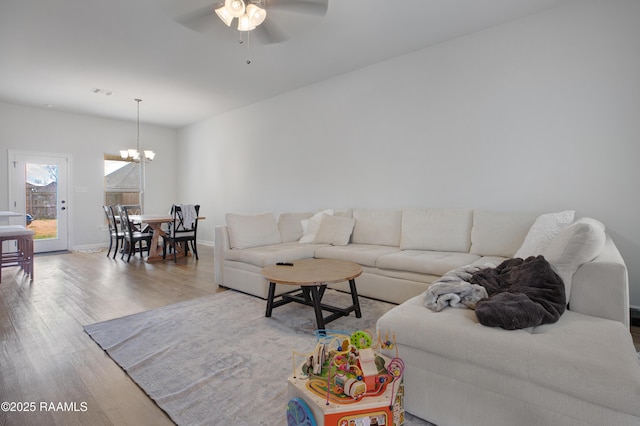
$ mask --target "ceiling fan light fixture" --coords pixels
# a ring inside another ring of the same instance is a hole
[[[256,28],[256,26],[252,23],[250,18],[249,15],[245,14],[240,17],[239,16],[238,26],[238,30],[241,31],[250,31]]]
[[[246,14],[248,17],[251,24],[256,27],[263,23],[266,17],[266,13],[265,9],[261,8],[254,4],[249,4],[246,8]]]
[[[227,8],[224,5],[214,10],[218,16],[227,26],[231,26],[231,24],[234,18],[229,12]]]
[[[243,0],[225,0],[225,8],[231,16],[239,18],[245,14],[245,4]]]

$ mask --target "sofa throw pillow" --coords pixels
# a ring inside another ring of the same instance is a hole
[[[323,244],[330,244],[336,246],[346,246],[349,242],[355,223],[355,219],[328,215],[324,215],[321,219],[317,233],[315,236],[314,243]]]
[[[303,230],[301,221],[309,219],[314,214],[311,212],[292,213],[288,212],[287,213],[283,213],[278,216],[278,226],[281,236],[282,242],[287,242],[298,241],[303,235]]]
[[[571,288],[573,275],[581,265],[592,260],[600,254],[606,243],[606,236],[604,224],[592,218],[581,218],[568,227],[552,240],[548,246],[544,249],[542,254],[547,261],[551,264],[555,271],[564,281],[567,302],[570,298]]]
[[[470,237],[473,218],[473,211],[469,209],[411,209],[403,211],[400,249],[405,250],[425,250],[468,253],[471,242]]]
[[[536,256],[540,255],[553,239],[571,224],[574,220],[575,210],[568,210],[561,212],[544,214],[538,217],[528,232],[522,245],[514,255],[515,258],[521,258],[525,259],[531,256]]]
[[[301,221],[301,225],[303,232],[303,234],[299,241],[299,242],[304,244],[313,243],[317,234],[322,217],[328,215],[333,215],[334,213],[333,209],[327,209],[312,216],[311,218]]]
[[[244,215],[227,213],[225,216],[229,234],[229,241],[231,249],[241,249],[281,243],[281,237],[278,228],[275,216],[271,213],[267,213],[255,215]]]

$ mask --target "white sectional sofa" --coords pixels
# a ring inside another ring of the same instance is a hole
[[[317,213],[283,213],[276,219],[273,214],[245,215],[227,214],[227,226],[217,226],[215,232],[215,282],[219,285],[266,298],[268,285],[260,273],[261,268],[273,263],[311,257],[350,260],[362,265],[363,273],[357,280],[358,294],[399,304],[378,320],[378,330],[395,336],[400,356],[405,363],[406,408],[411,413],[439,425],[610,425],[640,425],[640,368],[629,330],[628,282],[626,265],[615,245],[599,222],[588,219],[573,220],[573,211],[554,214],[494,212],[466,209],[350,209]],[[523,257],[530,254],[543,254],[565,283],[568,308],[556,323],[516,330],[487,327],[479,323],[472,309],[449,308],[435,313],[424,306],[423,294],[431,284],[450,270],[466,265],[498,264],[511,257]],[[348,290],[347,284],[337,284],[337,289]],[[278,294],[291,289],[278,287]]]
[[[353,219],[354,223],[347,245],[323,243],[298,243],[303,236],[301,221],[313,217],[322,219],[323,214],[305,213],[283,213],[276,218],[270,213],[255,215],[227,215],[227,225],[217,226],[215,232],[215,284],[266,298],[268,284],[259,273],[262,268],[273,263],[311,257],[341,259],[356,262],[363,267],[363,275],[357,279],[358,293],[362,295],[399,304],[425,291],[430,284],[452,268],[471,263],[499,262],[516,252],[538,214],[474,212],[470,209],[414,209],[408,210],[348,209],[333,211],[333,217]],[[500,233],[503,247],[499,247],[492,238],[496,231]],[[280,293],[291,289],[280,286],[276,291]],[[344,284],[339,287],[347,291],[348,285]],[[501,230],[494,229],[503,225]]]

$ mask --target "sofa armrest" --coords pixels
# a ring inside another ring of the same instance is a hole
[[[224,268],[225,252],[230,249],[228,229],[226,225],[219,225],[215,227],[214,240],[214,282],[218,285],[223,285],[224,281],[223,272]]]
[[[614,320],[622,323],[628,328],[630,324],[629,311],[629,292],[627,267],[620,253],[612,239],[607,234],[607,240],[604,248],[600,254],[592,261],[584,264],[578,268],[573,277],[569,306],[570,310],[593,316]]]

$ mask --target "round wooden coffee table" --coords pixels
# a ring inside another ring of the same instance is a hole
[[[362,268],[357,264],[352,262],[330,259],[305,259],[293,261],[289,263],[268,266],[262,269],[261,273],[270,283],[265,317],[270,317],[274,308],[292,302],[304,304],[314,308],[318,330],[324,330],[327,323],[355,311],[356,317],[361,319],[361,312],[355,283],[355,279],[362,274]],[[352,302],[351,306],[344,308],[336,307],[322,303],[322,298],[328,284],[336,283],[349,280]],[[300,294],[285,293],[279,296],[282,300],[274,301],[276,284],[300,286]],[[323,309],[332,313],[324,318],[322,313]]]

